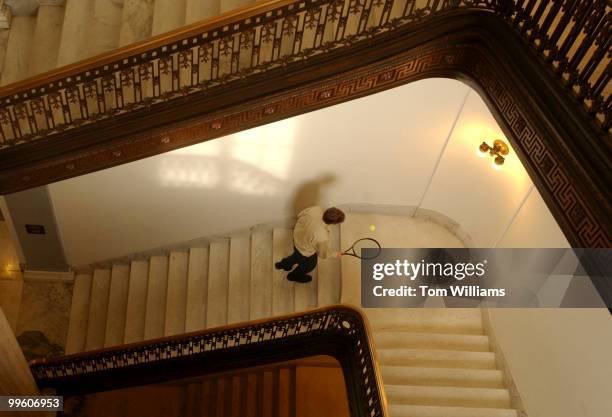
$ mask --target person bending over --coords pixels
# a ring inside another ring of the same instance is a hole
[[[330,232],[329,225],[342,223],[345,218],[345,214],[337,208],[331,207],[324,211],[321,207],[315,206],[303,210],[299,213],[293,233],[294,250],[291,255],[274,264],[276,268],[291,271],[287,276],[287,280],[303,283],[310,282],[313,278],[308,274],[317,266],[317,258],[327,258],[329,255],[329,246]],[[296,264],[298,266],[293,269]]]

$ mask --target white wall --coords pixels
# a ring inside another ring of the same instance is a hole
[[[510,248],[569,248],[570,245],[546,206],[544,200],[534,187],[525,201],[525,202],[520,208],[514,220],[509,226],[498,243],[497,247]]]
[[[532,185],[530,178],[515,153],[511,150],[501,170],[493,169],[491,157],[478,151],[478,147],[484,139],[491,145],[494,139],[501,139],[509,143],[483,101],[476,92],[471,92],[456,125],[432,182],[423,202],[423,207],[441,212],[454,220],[470,233],[476,247],[493,247],[504,232]]]
[[[601,417],[612,416],[612,400],[609,379],[612,374],[612,318],[607,309],[489,309],[492,327],[528,413],[529,417]],[[548,211],[542,198],[534,188],[499,243],[498,247],[571,247]]]
[[[612,373],[612,318],[607,309],[493,309],[489,311],[491,323],[529,417],[612,417],[612,394],[610,380]]]

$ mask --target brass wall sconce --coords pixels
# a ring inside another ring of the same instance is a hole
[[[508,155],[509,151],[509,148],[507,144],[501,140],[498,139],[493,141],[493,146],[488,145],[484,140],[479,147],[480,152],[485,153],[489,152],[490,156],[494,157],[494,165],[500,166],[504,164],[505,160],[504,156]]]

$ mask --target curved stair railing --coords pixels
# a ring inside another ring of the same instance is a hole
[[[611,7],[606,0],[427,0],[274,0],[264,2],[165,34],[137,44],[1,88],[0,93],[0,149],[14,147],[125,114],[154,109],[160,104],[211,91],[218,87],[247,80],[267,72],[308,60],[314,57],[360,43],[460,9],[476,9],[496,15],[514,29],[558,79],[560,83],[587,111],[602,134],[607,134],[612,122],[610,45]]]
[[[274,363],[318,355],[328,355],[336,358],[342,366],[351,416],[358,417],[386,417],[386,402],[370,333],[366,320],[359,310],[348,306],[338,305],[278,317],[208,329],[191,333],[49,359],[31,361],[31,370],[40,390],[51,389],[59,395],[72,396],[157,383]]]

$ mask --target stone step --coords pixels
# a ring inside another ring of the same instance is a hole
[[[208,287],[208,269],[209,253],[208,248],[198,247],[190,248],[187,284],[186,317],[185,331],[190,332],[204,329],[206,325],[206,307]]]
[[[149,263],[149,271],[146,304],[144,336],[144,340],[148,340],[164,336],[165,318],[168,281],[168,256],[151,256]]]
[[[152,24],[152,35],[157,35],[180,27],[185,24],[186,4],[186,0],[156,0],[154,4]]]
[[[209,250],[209,268],[206,319],[206,327],[220,326],[227,323],[228,295],[229,254],[229,240],[211,242]]]
[[[399,385],[385,384],[385,390],[389,404],[425,405],[440,406],[469,407],[480,408],[510,408],[511,404],[511,399],[508,390],[504,389],[480,388],[446,387],[432,387]]]
[[[395,385],[447,386],[474,387],[485,388],[504,388],[503,375],[501,371],[497,370],[442,368],[397,366],[382,366],[381,369],[384,383]]]
[[[24,79],[29,75],[29,65],[32,45],[36,23],[36,17],[17,16],[13,16],[6,46],[6,51],[0,84],[5,85]]]
[[[104,342],[104,347],[120,345],[123,343],[125,330],[126,316],[129,288],[129,282],[130,266],[126,264],[117,264],[112,267],[111,272],[111,276],[106,327]]]
[[[188,252],[184,252],[172,251],[169,258],[168,282],[166,303],[165,316],[164,336],[168,336],[185,333],[187,290]]]
[[[272,280],[273,273],[272,232],[253,232],[251,236],[251,254],[250,258],[251,262],[250,303],[250,319],[254,320],[272,316]]]
[[[485,408],[450,407],[430,406],[408,405],[389,405],[389,413],[391,417],[519,417],[517,410],[507,409]]]
[[[228,296],[228,323],[234,323],[248,321],[250,312],[251,263],[250,259],[251,251],[251,243],[249,237],[233,237],[230,241]]]
[[[124,336],[124,343],[132,343],[144,340],[145,319],[149,268],[149,262],[144,260],[133,260],[130,265],[130,270],[128,296],[126,312],[126,318]]]
[[[481,369],[496,369],[495,354],[491,352],[476,352],[441,350],[407,349],[378,349],[377,352],[379,360],[382,365],[401,366],[427,367],[448,368]]]
[[[484,334],[481,311],[479,308],[448,308],[450,309],[438,308],[433,309],[427,308],[388,308],[384,309],[366,309],[366,314],[373,327],[377,330],[381,330],[390,329],[394,331],[407,331],[419,333],[444,333],[482,335]]]
[[[272,313],[274,316],[290,313],[294,311],[294,301],[295,293],[294,288],[295,284],[286,278],[288,272],[274,268],[273,269]],[[273,264],[290,255],[293,251],[292,231],[289,229],[273,229]]]
[[[151,24],[153,13],[154,1],[127,0],[123,2],[123,8],[121,20],[121,27],[119,35],[119,46],[125,46],[147,38],[151,36]]]
[[[317,303],[319,307],[340,303],[341,281],[341,269],[339,260],[332,257],[325,259],[319,259],[317,268],[318,282]],[[340,227],[336,224],[329,227],[331,228],[329,247],[330,252],[333,253],[340,250]]]
[[[111,269],[94,269],[91,291],[89,303],[87,334],[85,344],[85,351],[97,349],[104,347],[105,333],[107,317],[111,276]]]
[[[33,38],[29,67],[29,75],[37,75],[56,68],[58,54],[64,17],[64,9],[63,4],[56,2],[58,4],[49,4],[49,2],[40,2],[36,17],[36,23]]]
[[[375,345],[378,349],[387,348],[437,349],[486,352],[490,350],[490,344],[488,336],[484,335],[443,334],[433,333],[415,333],[406,331],[390,330],[384,330],[382,331],[374,331],[373,334]]]
[[[89,305],[92,283],[92,276],[88,274],[78,274],[75,278],[73,289],[70,313],[70,317],[65,350],[66,354],[71,354],[80,352],[84,350],[87,331],[87,322],[89,309]]]

